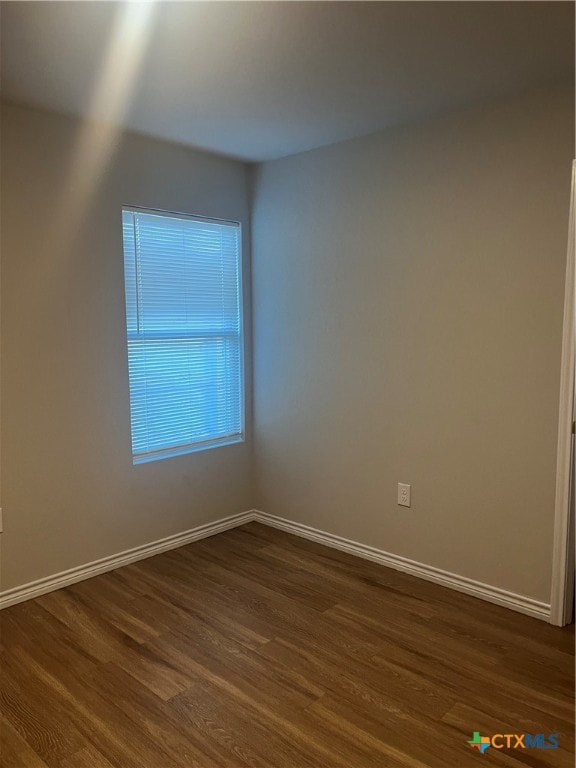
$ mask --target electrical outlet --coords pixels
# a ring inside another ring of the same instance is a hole
[[[408,484],[398,483],[398,505],[409,507],[411,506],[411,486]]]

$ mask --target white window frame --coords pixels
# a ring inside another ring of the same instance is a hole
[[[132,460],[134,465],[146,463],[158,460],[245,442],[246,438],[246,392],[245,359],[244,308],[244,292],[243,233],[242,222],[238,220],[219,218],[155,208],[132,205],[121,205],[121,213],[141,213],[195,221],[229,225],[235,225],[238,229],[238,293],[239,327],[240,371],[240,433],[231,437],[215,438],[208,440],[156,450],[145,454],[135,454],[132,450]],[[124,240],[122,236],[123,273],[125,282],[126,276],[124,261]],[[129,399],[130,417],[130,433],[132,436],[132,403]],[[128,334],[127,317],[125,317],[125,326],[126,342],[128,342]],[[128,361],[128,344],[126,344],[126,358]]]

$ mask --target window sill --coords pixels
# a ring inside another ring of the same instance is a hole
[[[203,451],[214,448],[246,442],[243,434],[230,437],[227,437],[216,440],[211,440],[200,443],[196,443],[178,447],[133,456],[133,464],[136,465],[167,458]]]

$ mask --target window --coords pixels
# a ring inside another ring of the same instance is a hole
[[[123,208],[123,235],[133,463],[142,462],[243,440],[243,359],[241,302],[240,224],[140,209]]]

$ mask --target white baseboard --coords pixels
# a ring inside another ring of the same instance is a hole
[[[550,604],[545,603],[449,572],[430,566],[296,522],[256,510],[249,510],[137,547],[122,552],[0,593],[0,609],[10,606],[100,574],[248,523],[255,521],[380,564],[505,607],[546,621],[550,621]]]
[[[498,588],[478,581],[415,561],[363,544],[296,522],[256,510],[253,510],[254,519],[261,523],[342,551],[444,586],[455,590],[545,621],[550,621],[550,604],[538,601],[529,597]]]
[[[0,593],[0,609],[22,602],[114,569],[190,543],[247,523],[255,519],[255,514],[252,510],[226,517],[214,522],[208,523],[180,533],[160,539],[154,542],[127,550],[59,573]]]

